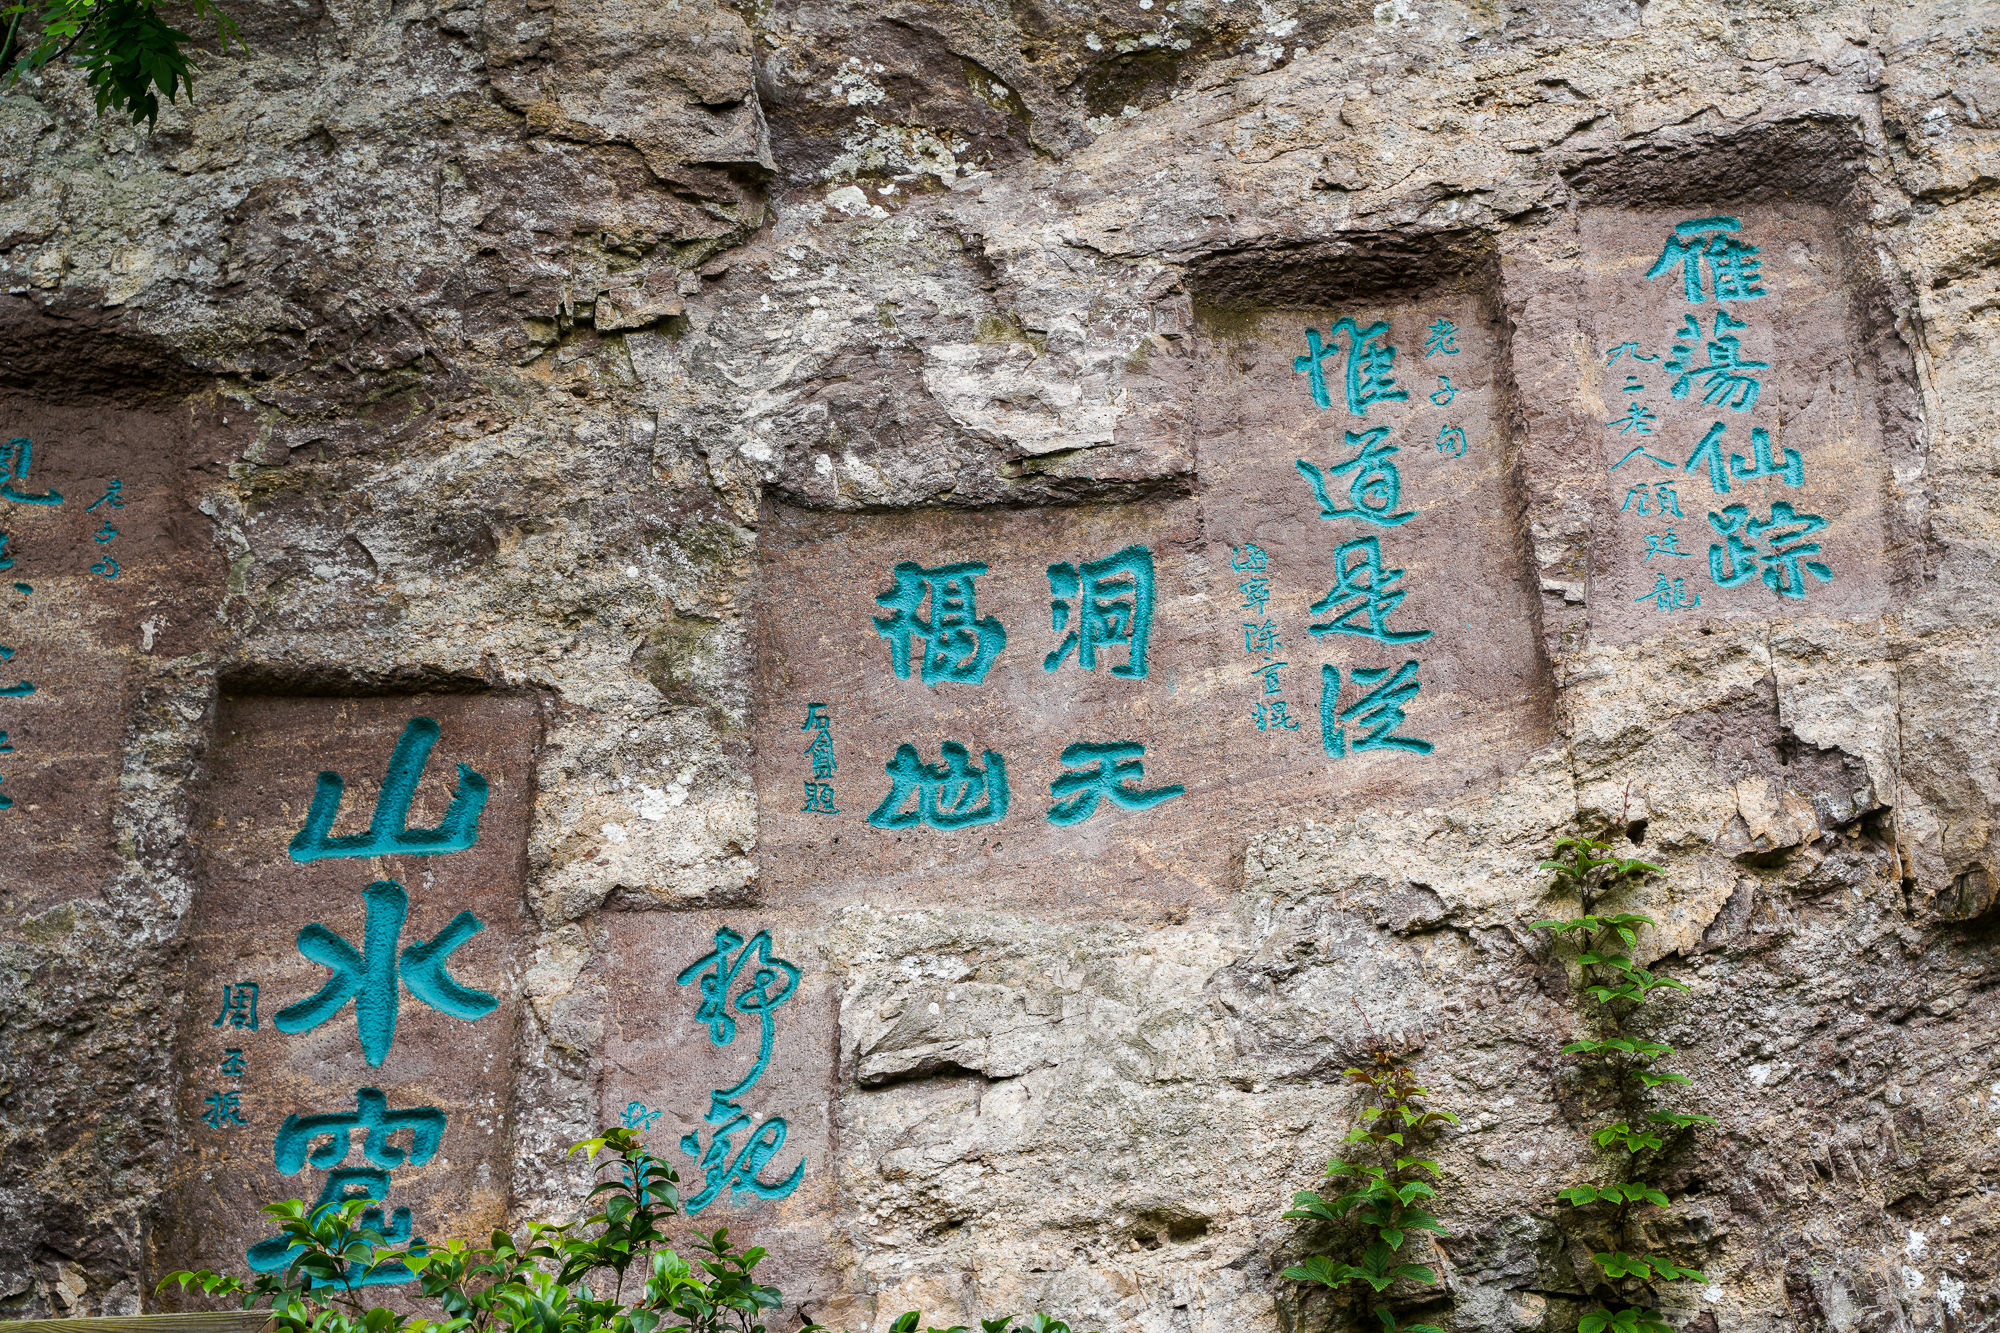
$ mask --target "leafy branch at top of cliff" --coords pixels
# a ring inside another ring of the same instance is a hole
[[[194,38],[161,18],[154,0],[16,0],[0,9],[7,26],[4,41],[0,41],[0,87],[11,91],[21,79],[58,60],[71,59],[83,69],[100,116],[113,109],[125,113],[135,126],[143,119],[149,127],[157,123],[162,94],[171,104],[183,90],[192,98],[193,76],[185,49]],[[215,24],[219,42],[225,53],[232,40],[243,46],[237,24],[212,0],[189,0],[195,17]]]
[[[1676,1052],[1669,1045],[1623,1031],[1623,1022],[1660,989],[1688,990],[1685,984],[1634,963],[1639,929],[1656,923],[1638,912],[1600,913],[1597,904],[1616,890],[1661,870],[1655,864],[1614,855],[1610,842],[1586,835],[1558,840],[1552,857],[1539,867],[1554,874],[1553,893],[1574,892],[1582,912],[1573,918],[1536,920],[1531,926],[1579,942],[1577,990],[1601,1006],[1594,1018],[1597,1034],[1564,1044],[1563,1053],[1593,1061],[1610,1076],[1621,1117],[1594,1130],[1593,1143],[1610,1154],[1615,1180],[1567,1187],[1556,1196],[1572,1210],[1601,1210],[1566,1229],[1594,1235],[1605,1243],[1601,1250],[1585,1246],[1600,1276],[1599,1289],[1625,1308],[1600,1307],[1582,1315],[1577,1333],[1672,1333],[1653,1306],[1651,1284],[1658,1280],[1707,1280],[1700,1271],[1659,1255],[1627,1251],[1645,1232],[1643,1209],[1668,1209],[1673,1201],[1660,1186],[1638,1177],[1642,1169],[1693,1127],[1715,1123],[1711,1117],[1650,1106],[1647,1099],[1660,1088],[1691,1083],[1685,1075],[1657,1068],[1655,1062]],[[1636,1286],[1647,1297],[1645,1305],[1630,1304]]]
[[[1311,1256],[1284,1270],[1283,1277],[1339,1289],[1351,1283],[1365,1284],[1378,1298],[1399,1280],[1434,1285],[1438,1277],[1430,1266],[1407,1259],[1401,1251],[1413,1232],[1449,1235],[1425,1205],[1437,1192],[1425,1175],[1437,1179],[1437,1163],[1406,1150],[1458,1120],[1452,1113],[1427,1109],[1423,1104],[1427,1089],[1415,1083],[1411,1070],[1379,1041],[1371,1038],[1371,1065],[1344,1071],[1349,1081],[1362,1086],[1374,1102],[1362,1110],[1361,1121],[1346,1137],[1345,1143],[1371,1145],[1381,1164],[1332,1158],[1324,1174],[1348,1187],[1331,1201],[1313,1191],[1298,1192],[1284,1217],[1341,1225],[1351,1218],[1373,1233],[1356,1264],[1324,1255]],[[1372,1309],[1386,1333],[1443,1333],[1431,1324],[1402,1325],[1389,1305],[1378,1301]]]

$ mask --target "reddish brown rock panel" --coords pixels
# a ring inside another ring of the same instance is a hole
[[[525,841],[540,720],[528,699],[467,696],[244,699],[222,704],[198,836],[205,878],[191,917],[185,1013],[179,1039],[181,1129],[189,1148],[159,1244],[161,1266],[241,1267],[246,1249],[274,1233],[255,1210],[277,1197],[315,1200],[340,1171],[351,1194],[381,1183],[362,1173],[388,1169],[387,1222],[405,1207],[417,1237],[476,1236],[504,1223],[511,1154],[511,1072],[524,931]],[[470,848],[432,855],[329,856],[298,862],[288,848],[306,826],[320,771],[338,772],[346,786],[331,838],[364,835],[398,744],[417,718],[434,718],[440,732],[410,806],[408,828],[429,829],[447,817],[460,764],[485,781],[487,795]],[[343,1157],[337,1136],[312,1136],[315,1157],[285,1174],[276,1163],[286,1117],[344,1115],[358,1118]],[[336,977],[360,975],[360,991],[327,1016],[283,1011],[321,993]],[[393,995],[393,1034],[382,1043],[379,1004]],[[380,1093],[384,1134],[370,1141],[371,1102]],[[467,935],[460,913],[469,913],[481,929]]]
[[[17,399],[0,409],[0,633],[0,747],[0,828],[10,852],[0,867],[0,884],[17,910],[29,915],[61,901],[98,894],[117,865],[112,825],[125,735],[145,662],[189,652],[211,618],[216,569],[194,511],[184,497],[188,423],[172,413],[56,406]]]
[[[828,1253],[836,1195],[833,1160],[839,988],[823,962],[814,934],[791,920],[755,912],[689,913],[611,913],[595,967],[608,999],[599,1100],[599,1122],[631,1126],[681,1175],[683,1202],[692,1221],[704,1230],[723,1226],[750,1235],[776,1255],[771,1268],[790,1301],[820,1299],[834,1289]]]
[[[1226,741],[1234,788],[1243,804],[1292,817],[1329,815],[1353,805],[1453,794],[1501,779],[1549,739],[1550,691],[1537,640],[1534,602],[1525,577],[1507,428],[1499,330],[1484,301],[1464,296],[1239,316],[1203,348],[1208,373],[1198,418],[1205,523],[1215,558],[1214,637],[1225,647]],[[1321,348],[1319,383],[1298,364],[1312,353],[1309,330]]]
[[[1686,619],[1739,620],[1811,614],[1875,616],[1887,609],[1884,461],[1867,379],[1858,372],[1857,322],[1837,228],[1827,210],[1805,204],[1740,208],[1586,212],[1582,219],[1587,364],[1577,367],[1579,396],[1600,422],[1605,487],[1591,553],[1590,612],[1595,633],[1614,644],[1659,633]]]

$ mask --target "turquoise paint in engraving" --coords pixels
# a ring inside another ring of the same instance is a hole
[[[1105,799],[1121,809],[1143,810],[1182,795],[1186,790],[1180,783],[1144,791],[1128,785],[1144,776],[1144,746],[1138,742],[1080,743],[1069,744],[1059,757],[1064,767],[1075,769],[1092,764],[1087,770],[1060,775],[1051,784],[1051,797],[1057,802],[1046,812],[1049,822],[1062,826],[1074,825],[1088,819]]]
[[[1344,723],[1355,721],[1357,734],[1350,744],[1355,753],[1376,749],[1399,749],[1427,755],[1435,748],[1428,741],[1392,734],[1406,719],[1403,706],[1416,696],[1421,688],[1416,678],[1419,663],[1408,660],[1397,668],[1353,668],[1349,674],[1357,689],[1375,686],[1345,710],[1337,707],[1341,686],[1339,669],[1331,665],[1322,665],[1322,690],[1320,704],[1323,749],[1328,756],[1343,757],[1350,747]]]
[[[408,908],[407,893],[394,881],[378,881],[364,890],[367,918],[362,949],[356,950],[347,940],[320,923],[308,924],[297,936],[297,947],[305,957],[329,969],[330,975],[316,994],[278,1011],[273,1020],[279,1030],[294,1034],[312,1030],[335,1018],[352,1000],[360,1046],[369,1065],[379,1067],[393,1044],[402,987],[434,1010],[469,1022],[482,1018],[497,1007],[495,996],[457,984],[446,970],[450,955],[484,927],[470,912],[460,912],[434,939],[408,946],[397,951]]]
[[[1054,672],[1073,650],[1082,669],[1094,672],[1101,649],[1124,647],[1127,661],[1111,668],[1111,675],[1138,680],[1147,676],[1147,656],[1155,592],[1153,556],[1146,546],[1133,545],[1103,559],[1073,564],[1065,562],[1049,565],[1046,572],[1050,583],[1052,631],[1068,633],[1057,648],[1044,657],[1044,670]]]
[[[711,1043],[719,1047],[732,1044],[738,1031],[738,1016],[757,1020],[759,1036],[758,1052],[747,1075],[732,1087],[712,1090],[704,1122],[712,1127],[705,1146],[697,1132],[683,1135],[680,1150],[695,1159],[704,1179],[704,1188],[685,1201],[688,1214],[700,1213],[726,1190],[774,1200],[787,1197],[801,1182],[806,1164],[803,1155],[788,1177],[774,1183],[760,1178],[762,1170],[781,1149],[789,1129],[784,1117],[769,1117],[752,1132],[739,1150],[733,1138],[751,1125],[754,1118],[735,1099],[751,1090],[768,1068],[774,1047],[776,1010],[794,995],[801,973],[794,964],[774,956],[768,931],[747,939],[725,926],[716,931],[713,950],[684,968],[676,977],[677,985],[696,983],[701,997],[695,1020],[708,1026]],[[748,981],[732,996],[729,991],[748,967]]]
[[[989,570],[985,563],[963,562],[929,569],[905,560],[892,567],[895,586],[874,599],[892,614],[872,619],[878,636],[889,642],[892,668],[900,679],[909,679],[914,640],[921,643],[918,658],[921,679],[927,686],[942,683],[981,684],[1006,642],[1006,630],[996,618],[977,616],[975,579]],[[929,617],[918,613],[929,599]]]
[[[891,790],[867,819],[872,826],[889,829],[925,826],[949,830],[994,823],[1005,817],[1010,800],[1004,758],[991,750],[983,752],[984,768],[972,764],[969,749],[958,742],[945,741],[940,748],[942,762],[936,766],[924,764],[913,744],[901,744],[884,770],[892,780]]]
[[[340,808],[344,785],[340,773],[320,772],[306,824],[290,845],[290,858],[301,863],[329,857],[360,857],[386,854],[439,855],[471,848],[476,840],[479,818],[490,792],[485,778],[460,762],[450,804],[439,824],[430,829],[409,830],[407,823],[409,808],[440,729],[435,720],[417,716],[407,724],[391,757],[367,833],[332,838],[330,831]]]

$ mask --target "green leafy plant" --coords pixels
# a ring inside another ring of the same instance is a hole
[[[174,1272],[158,1285],[238,1299],[245,1310],[265,1306],[278,1333],[767,1333],[765,1314],[783,1304],[780,1289],[757,1280],[765,1249],[737,1246],[725,1227],[708,1234],[692,1230],[683,1245],[687,1259],[669,1245],[668,1227],[680,1214],[679,1176],[630,1129],[617,1127],[574,1146],[605,1176],[589,1192],[586,1216],[565,1225],[529,1224],[521,1236],[497,1229],[485,1246],[454,1240],[392,1248],[379,1228],[380,1204],[364,1197],[314,1207],[293,1199],[264,1207],[290,1245],[286,1268],[247,1280],[209,1270]],[[980,1320],[982,1333],[1073,1333],[1069,1325],[1040,1313]],[[395,1283],[401,1306],[425,1305],[424,1314],[372,1304],[365,1296],[385,1283]],[[911,1310],[895,1320],[890,1333],[918,1333],[922,1313]],[[963,1325],[927,1333],[970,1333]],[[810,1333],[831,1333],[809,1322]]]
[[[1429,1285],[1437,1282],[1436,1271],[1406,1254],[1404,1247],[1415,1232],[1449,1235],[1427,1207],[1436,1194],[1437,1163],[1407,1151],[1435,1135],[1445,1123],[1457,1124],[1455,1115],[1423,1106],[1428,1090],[1415,1083],[1412,1073],[1379,1041],[1371,1040],[1371,1065],[1344,1071],[1350,1082],[1363,1086],[1370,1101],[1344,1142],[1372,1147],[1378,1162],[1331,1159],[1324,1175],[1341,1182],[1344,1190],[1330,1200],[1315,1191],[1298,1192],[1284,1217],[1338,1225],[1357,1223],[1370,1235],[1356,1263],[1324,1255],[1311,1256],[1283,1270],[1285,1278],[1337,1288],[1360,1283],[1378,1297],[1399,1281]],[[1401,1325],[1389,1305],[1378,1301],[1372,1309],[1386,1333],[1443,1333],[1432,1324]]]
[[[1651,1306],[1653,1281],[1707,1280],[1702,1272],[1669,1259],[1625,1249],[1642,1231],[1643,1210],[1670,1208],[1673,1201],[1662,1188],[1639,1177],[1657,1158],[1695,1127],[1714,1123],[1711,1117],[1652,1106],[1648,1100],[1661,1089],[1689,1084],[1687,1076],[1659,1068],[1655,1062],[1676,1053],[1669,1045],[1624,1031],[1625,1023],[1660,990],[1687,990],[1685,984],[1634,963],[1639,930],[1655,922],[1636,912],[1598,912],[1601,900],[1661,868],[1642,860],[1620,857],[1608,841],[1585,835],[1558,840],[1552,857],[1539,867],[1553,874],[1552,892],[1576,895],[1581,911],[1575,918],[1535,920],[1533,927],[1577,944],[1577,991],[1597,1006],[1590,1017],[1596,1034],[1563,1045],[1564,1053],[1595,1064],[1612,1090],[1620,1117],[1593,1130],[1592,1142],[1607,1154],[1606,1169],[1616,1178],[1604,1183],[1569,1186],[1556,1197],[1580,1215],[1574,1230],[1594,1229],[1614,1242],[1589,1254],[1601,1280],[1593,1294],[1605,1304],[1582,1315],[1578,1333],[1669,1333],[1669,1327]],[[1643,1293],[1646,1305],[1630,1303]]]
[[[16,0],[0,9],[7,26],[4,43],[0,43],[0,86],[10,90],[23,78],[58,60],[71,59],[82,68],[100,116],[112,109],[126,114],[133,123],[157,124],[162,94],[171,104],[183,90],[192,98],[193,76],[185,48],[195,39],[159,15],[154,0]],[[242,46],[238,25],[212,0],[189,0],[196,18],[215,23],[218,41],[225,53],[232,39]]]

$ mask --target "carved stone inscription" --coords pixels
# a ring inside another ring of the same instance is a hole
[[[1878,614],[1885,609],[1883,459],[1866,381],[1855,370],[1854,328],[1837,230],[1826,212],[1809,206],[1771,206],[1717,211],[1598,211],[1583,215],[1586,326],[1592,339],[1586,380],[1595,395],[1605,480],[1605,509],[1591,553],[1591,617],[1597,633],[1615,642],[1645,637],[1688,619]]]
[[[768,563],[761,630],[757,773],[768,882],[780,900],[887,894],[990,902],[1003,895],[1061,902],[1086,889],[1101,903],[1185,898],[1217,891],[1229,871],[1229,848],[1209,835],[1217,815],[1219,657],[1207,608],[1208,568],[1192,501],[1156,505],[874,517],[770,513],[761,539]]]
[[[595,967],[608,1002],[599,1097],[599,1123],[631,1126],[680,1174],[683,1208],[703,1228],[750,1225],[759,1242],[780,1256],[788,1298],[811,1300],[826,1293],[831,1279],[826,1222],[834,1210],[832,1105],[838,1012],[838,992],[813,943],[814,933],[763,912],[689,913],[612,913]]]
[[[0,861],[0,884],[16,912],[29,915],[62,900],[99,892],[114,864],[112,820],[124,741],[145,660],[162,661],[187,653],[212,619],[206,600],[216,581],[200,518],[181,497],[186,426],[161,414],[16,401],[0,404],[0,835],[9,851]]]
[[[1447,794],[1506,775],[1549,737],[1548,687],[1537,644],[1534,604],[1523,578],[1517,500],[1510,485],[1496,328],[1481,301],[1460,297],[1242,317],[1202,348],[1207,370],[1197,416],[1205,524],[1215,561],[1212,634],[1225,651],[1225,754],[1241,802],[1285,815],[1320,814],[1418,792]]]
[[[1505,776],[1549,736],[1549,705],[1503,432],[1495,330],[1476,299],[1455,298],[1342,311],[1264,313],[1206,344],[1198,416],[1199,498],[1058,510],[856,516],[770,511],[766,522],[757,763],[766,882],[785,901],[911,893],[926,900],[1087,902],[1095,912],[1226,894],[1244,834],[1276,819],[1331,815],[1356,803],[1449,794]]]
[[[394,1239],[479,1235],[504,1222],[509,1173],[511,1072],[522,933],[526,834],[539,718],[527,699],[437,696],[354,699],[243,698],[222,704],[200,834],[205,879],[192,915],[185,1009],[179,1044],[181,1132],[190,1148],[175,1204],[164,1212],[158,1243],[162,1265],[269,1269],[287,1262],[286,1247],[256,1210],[274,1197],[323,1201],[365,1196],[381,1203],[375,1223]],[[373,1281],[408,1280],[408,1272],[384,1272]]]

